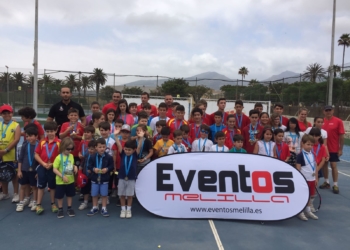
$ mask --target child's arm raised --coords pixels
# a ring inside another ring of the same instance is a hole
[[[118,135],[120,132],[120,128],[115,128],[114,135],[115,139],[115,143],[117,146],[119,154],[120,153],[122,152],[122,147],[118,137]]]
[[[144,139],[145,132],[141,130],[142,131],[139,131],[137,135],[138,139],[137,138],[138,142],[138,146],[136,150],[137,154],[139,155],[141,150],[142,144],[142,143]],[[153,154],[153,149],[152,152]]]

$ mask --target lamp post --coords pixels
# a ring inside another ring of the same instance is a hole
[[[10,104],[9,99],[9,79],[8,66],[5,65],[5,66],[7,69],[7,104]]]
[[[333,86],[333,76],[334,52],[334,44],[335,28],[335,24],[336,6],[336,0],[334,0],[333,3],[333,10],[332,29],[332,33],[331,48],[331,52],[330,69],[329,84],[328,101],[328,105],[332,105]]]

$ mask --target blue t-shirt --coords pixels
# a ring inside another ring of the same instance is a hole
[[[224,124],[219,125],[221,126],[216,126],[216,124],[214,124],[210,126],[211,137],[210,137],[214,144],[216,144],[215,139],[215,134],[220,131],[221,131],[225,128],[226,128]]]
[[[18,160],[19,163],[22,163],[21,170],[24,171],[29,171],[30,167],[34,170],[35,170],[38,164],[34,158],[34,152],[36,148],[36,145],[29,144],[28,141],[24,141],[21,148]],[[29,145],[30,149],[29,151],[30,153],[30,156],[28,154],[28,143],[30,146]],[[29,156],[33,164],[30,166],[30,165]]]
[[[126,156],[123,150],[120,154],[121,158],[119,171],[118,176],[119,179],[123,179],[127,176],[129,180],[136,180],[137,176],[136,173],[138,162],[137,163],[138,158],[136,150],[131,156]],[[126,176],[125,163],[125,158],[128,165],[131,157],[132,155],[132,159],[130,168],[128,173]]]

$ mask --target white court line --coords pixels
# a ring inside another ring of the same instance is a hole
[[[339,173],[346,176],[350,177],[350,175],[348,174],[346,174],[342,172],[338,171],[338,173]],[[329,170],[333,170],[332,169],[328,167]]]
[[[219,250],[224,250],[224,248],[221,241],[215,226],[214,222],[212,220],[208,220],[213,233],[215,239]]]

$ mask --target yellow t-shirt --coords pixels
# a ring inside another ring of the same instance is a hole
[[[169,139],[167,142],[162,141],[164,140],[162,139],[161,139],[156,142],[156,144],[152,147],[156,150],[159,150],[161,148],[163,149],[159,151],[158,155],[159,157],[163,156],[167,154],[165,151],[165,149],[169,149],[174,143],[175,142]]]
[[[13,121],[9,124],[5,124],[2,122],[0,122],[0,150],[4,150],[10,143],[14,141],[15,137],[15,132],[18,125],[19,127],[19,124],[17,122]],[[16,147],[18,146],[16,146],[13,148],[7,153],[2,157],[2,161],[6,162],[7,161],[16,161]]]
[[[56,184],[59,185],[65,185],[69,184],[74,183],[74,158],[72,154],[68,154],[70,155],[68,156],[60,154],[55,158],[53,165],[53,168],[57,169],[60,173],[62,173],[64,168],[65,168],[64,173],[64,177],[65,175],[68,179],[68,181],[67,183],[63,182],[63,179],[57,175],[56,176]],[[67,156],[68,158],[67,164],[66,165]],[[62,157],[62,163],[61,160],[61,155]]]

